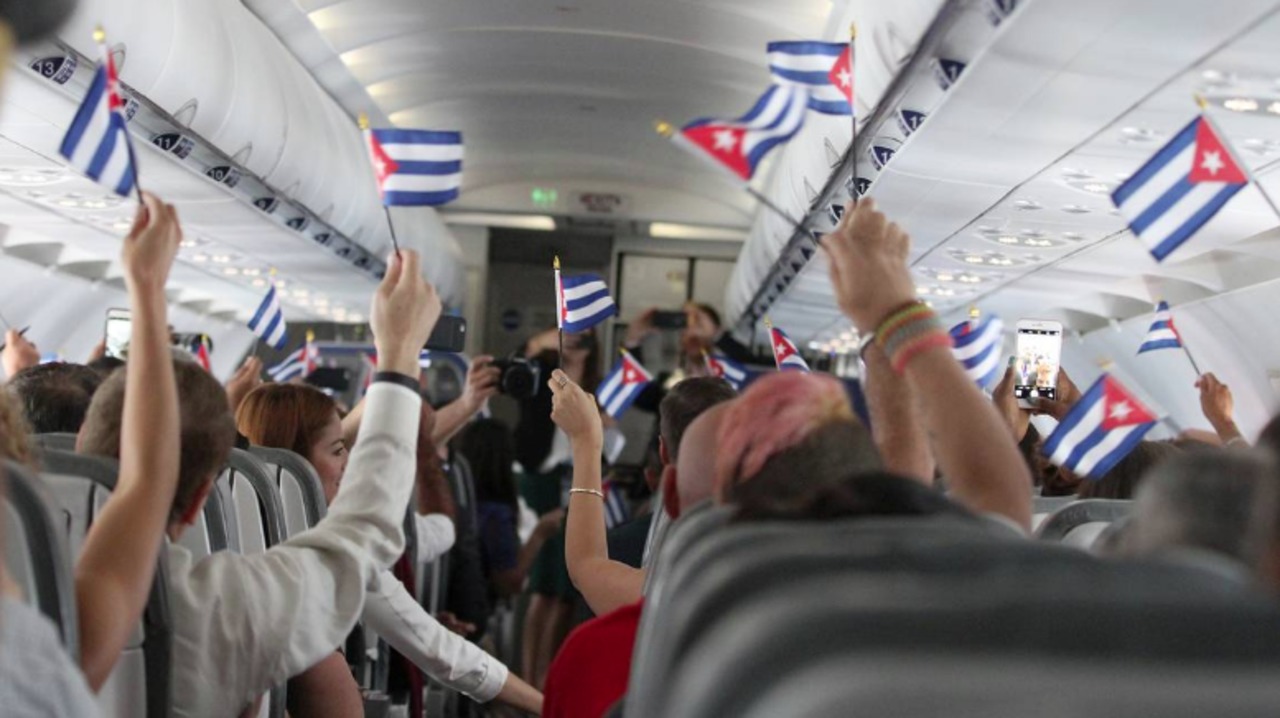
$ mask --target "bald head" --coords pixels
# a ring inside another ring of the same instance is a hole
[[[711,497],[714,485],[717,439],[723,421],[732,402],[722,402],[708,409],[692,422],[685,431],[679,447],[675,481],[675,497],[679,500],[674,506],[668,501],[668,512],[677,517],[678,512]]]

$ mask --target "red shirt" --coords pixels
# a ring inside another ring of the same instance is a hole
[[[583,624],[568,636],[550,667],[545,684],[543,718],[598,718],[623,697],[628,685],[633,650],[644,599]]]

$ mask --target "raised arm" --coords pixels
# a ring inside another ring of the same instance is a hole
[[[645,571],[609,559],[605,525],[601,456],[603,444],[603,428],[595,398],[569,379],[563,371],[555,370],[549,383],[554,395],[552,419],[569,437],[573,454],[573,478],[566,529],[566,561],[571,580],[596,615],[602,615],[641,599]]]
[[[454,437],[471,419],[482,411],[487,401],[498,393],[501,373],[497,367],[492,366],[494,359],[490,356],[477,356],[469,364],[466,386],[462,397],[440,408],[436,413],[436,422],[432,437],[437,446],[442,446]]]
[[[1198,377],[1195,387],[1199,389],[1202,412],[1213,428],[1218,437],[1225,446],[1247,448],[1249,444],[1236,424],[1234,418],[1234,398],[1229,386],[1219,380],[1211,371]]]
[[[873,343],[863,353],[866,369],[864,384],[873,435],[886,469],[900,475],[918,480],[927,485],[933,485],[935,464],[924,427],[919,415],[918,401],[910,383],[903,377],[894,372],[882,349]]]
[[[893,369],[906,376],[919,398],[924,426],[933,440],[934,454],[950,484],[954,497],[975,511],[1001,514],[1029,529],[1031,514],[1031,478],[1003,418],[967,376],[951,352],[950,339],[929,308],[918,300],[907,262],[910,241],[908,235],[876,209],[874,201],[868,198],[849,205],[837,229],[822,240],[830,261],[831,279],[841,308],[862,333],[875,332],[878,344],[885,349]]]
[[[150,593],[157,558],[177,487],[179,467],[179,408],[169,343],[165,285],[182,236],[175,209],[147,193],[130,232],[124,241],[121,258],[132,311],[131,336],[120,445],[120,465],[117,486],[87,534],[76,567],[76,588],[82,650],[81,663],[91,687],[97,691],[105,682],[144,609]]]

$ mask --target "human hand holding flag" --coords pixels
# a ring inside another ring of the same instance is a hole
[[[1058,426],[1045,442],[1042,452],[1057,465],[1094,480],[1098,480],[1133,450],[1160,419],[1112,375],[1105,373],[1083,394],[1080,400],[1060,421]]]
[[[560,369],[555,369],[547,383],[553,394],[551,419],[569,438],[575,451],[582,450],[598,458],[603,448],[603,422],[593,397],[570,379],[568,375]]]

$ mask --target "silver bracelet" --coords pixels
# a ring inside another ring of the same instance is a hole
[[[571,494],[589,494],[594,495],[603,500],[605,497],[603,492],[599,490],[587,488],[571,488],[569,492]]]

